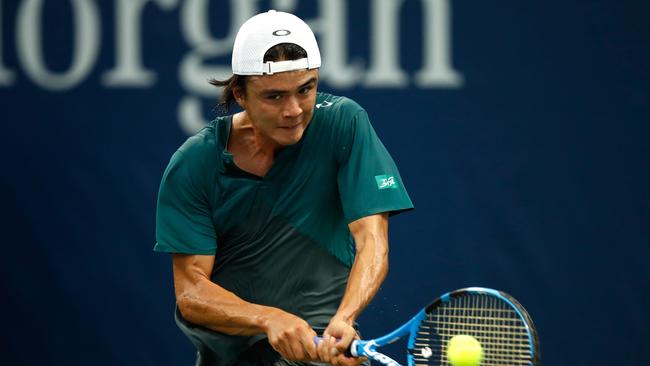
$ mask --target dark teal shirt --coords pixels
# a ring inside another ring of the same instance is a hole
[[[155,250],[161,252],[197,254],[214,254],[216,258],[211,280],[250,302],[278,307],[301,317],[316,328],[324,328],[337,309],[343,295],[355,252],[348,224],[362,217],[383,212],[396,213],[413,207],[395,164],[373,129],[364,110],[351,99],[319,93],[313,116],[300,141],[279,151],[271,168],[263,178],[238,169],[226,148],[232,122],[232,116],[218,118],[184,143],[172,157],[162,179],[158,200]]]

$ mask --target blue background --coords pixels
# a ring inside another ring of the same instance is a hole
[[[451,1],[453,66],[465,79],[461,88],[381,87],[335,88],[324,80],[320,89],[353,98],[368,110],[375,128],[396,161],[417,209],[391,220],[391,269],[385,284],[360,321],[364,335],[376,337],[394,328],[440,293],[464,286],[487,286],[507,291],[526,305],[539,330],[545,365],[650,365],[650,270],[646,260],[650,252],[650,2],[626,0],[583,1]],[[162,173],[172,153],[187,137],[177,122],[177,104],[186,93],[178,78],[178,64],[188,48],[179,31],[180,6],[163,12],[151,2],[145,10],[142,26],[142,58],[145,67],[159,75],[154,85],[142,88],[106,87],[100,81],[103,73],[114,66],[114,1],[99,1],[102,35],[99,57],[90,74],[75,87],[57,92],[41,87],[26,74],[16,52],[16,13],[27,0],[4,0],[1,4],[2,63],[14,72],[14,82],[0,86],[2,234],[0,277],[4,315],[0,359],[3,365],[191,365],[194,350],[173,323],[173,293],[170,257],[153,253],[156,193]],[[50,72],[64,72],[70,66],[73,32],[71,1],[43,1],[43,52]],[[401,67],[411,76],[421,67],[421,2],[407,0],[400,12]],[[350,26],[347,49],[351,59],[369,59],[369,1],[348,2]],[[229,18],[226,1],[210,2],[210,26],[215,35],[225,33]],[[316,1],[299,1],[298,15],[309,18],[317,14]],[[205,119],[216,117],[213,100],[203,98]],[[401,348],[395,346],[389,354],[403,360]],[[228,65],[228,56],[213,60],[215,64]],[[259,12],[269,8],[269,1],[259,1]]]

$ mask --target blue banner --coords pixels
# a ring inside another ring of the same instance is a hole
[[[390,272],[381,290],[360,320],[362,334],[369,337],[383,335],[411,317],[421,306],[446,291],[468,286],[499,288],[519,299],[529,310],[539,330],[544,365],[650,365],[650,271],[646,260],[650,253],[650,33],[647,25],[650,3],[635,1],[562,2],[415,0],[275,0],[105,0],[0,0],[0,70],[3,250],[0,270],[5,316],[1,358],[3,365],[191,365],[195,350],[173,322],[174,297],[170,256],[153,253],[156,197],[161,175],[172,153],[186,138],[221,113],[215,106],[220,92],[206,81],[230,77],[230,52],[238,26],[250,16],[271,8],[292,12],[305,19],[317,35],[323,57],[320,90],[353,98],[367,110],[375,129],[395,160],[417,209],[390,220]],[[390,357],[405,361],[404,344],[389,349]]]

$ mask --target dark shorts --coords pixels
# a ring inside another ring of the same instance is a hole
[[[324,366],[329,364],[321,363],[309,363],[290,361],[283,358],[274,350],[266,340],[261,340],[256,343],[239,356],[235,362],[229,365],[238,366]],[[196,366],[212,366],[215,365],[208,360],[203,359],[201,354],[197,352],[197,357]],[[366,366],[370,366],[370,361],[366,360],[362,365]]]
[[[243,337],[227,336],[196,325],[185,320],[176,308],[175,315],[176,323],[197,348],[197,354],[195,366],[250,366],[254,365],[269,366],[324,366],[324,363],[308,363],[289,361],[281,357],[270,345],[264,335],[249,337]],[[369,366],[371,362],[367,361],[361,365]]]

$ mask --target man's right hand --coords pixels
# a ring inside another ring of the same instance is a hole
[[[291,361],[319,361],[318,354],[314,341],[317,334],[306,321],[292,314],[283,311],[279,309],[272,308],[269,313],[266,324],[266,332],[270,345],[284,358]]]

